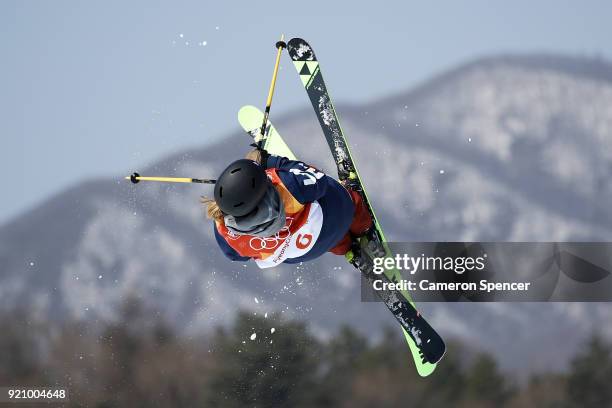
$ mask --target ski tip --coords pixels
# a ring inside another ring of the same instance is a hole
[[[291,53],[293,49],[294,50],[298,49],[298,48],[306,46],[306,47],[310,48],[310,46],[306,41],[301,38],[295,37],[297,38],[293,38],[287,42],[287,48]]]
[[[245,105],[239,109],[237,117],[239,122],[242,126],[245,131],[249,133],[253,131],[257,131],[257,135],[261,126],[261,119],[257,119],[263,116],[263,112],[262,112],[256,107],[252,105]],[[252,133],[251,136],[255,136]]]
[[[437,366],[437,364],[429,364],[421,366],[417,366],[417,372],[420,376],[424,378],[427,377],[432,374],[435,370]]]
[[[426,377],[430,375],[436,370],[437,364],[441,359],[444,355],[446,351],[446,347],[444,347],[444,351],[442,355],[438,361],[434,363],[428,362],[424,360],[423,356],[421,351],[414,341],[410,336],[406,330],[402,328],[403,333],[407,342],[414,361],[417,372],[421,377]]]
[[[314,52],[309,44],[305,40],[296,37],[291,39],[287,44],[287,49],[292,60],[297,61],[311,61],[316,59]]]
[[[252,105],[245,105],[241,107],[238,112],[238,116],[239,118],[243,115],[253,112],[258,112],[259,110],[258,108]]]

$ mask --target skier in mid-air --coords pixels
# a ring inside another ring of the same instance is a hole
[[[362,272],[364,278],[371,284],[376,281],[393,282],[401,279],[400,271],[391,267],[379,276],[373,269],[375,258],[389,258],[393,256],[386,242],[382,229],[376,220],[337,117],[317,59],[311,46],[304,39],[294,38],[285,44],[282,37],[276,44],[277,54],[274,71],[264,114],[253,107],[243,107],[238,114],[242,126],[256,141],[256,149],[245,158],[231,163],[221,174],[217,180],[180,177],[142,177],[137,172],[126,178],[135,183],[142,181],[215,184],[214,199],[204,199],[208,217],[214,219],[214,233],[217,243],[228,258],[237,261],[253,260],[262,268],[273,267],[283,263],[298,263],[315,259],[327,252],[346,256],[347,260]],[[315,111],[338,171],[339,182],[303,162],[290,159],[295,157],[268,120],[282,49],[286,47]],[[417,310],[408,291],[390,288],[375,291],[400,324],[410,348],[418,373],[422,376],[430,375],[446,351],[445,342]],[[266,148],[282,156],[267,154]]]
[[[274,267],[282,263],[296,263],[312,260],[328,252],[343,255],[353,248],[355,258],[352,263],[366,263],[365,257],[356,247],[356,238],[366,234],[373,227],[372,218],[359,193],[346,188],[337,181],[309,165],[282,157],[268,154],[263,150],[256,149],[248,154],[247,158],[234,161],[221,173],[215,185],[214,200],[204,198],[203,202],[207,207],[207,215],[214,220],[214,232],[216,240],[225,255],[233,261],[254,260],[260,268]]]

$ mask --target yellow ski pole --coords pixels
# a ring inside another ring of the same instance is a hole
[[[134,173],[130,176],[125,177],[125,179],[130,181],[135,184],[141,181],[168,182],[166,183],[194,183],[211,184],[215,184],[216,180],[212,179],[183,178],[177,177],[159,177],[141,176],[137,173]]]
[[[269,90],[265,108],[263,122],[260,131],[260,137],[257,143],[257,148],[261,149],[263,145],[265,133],[270,112],[275,86],[277,75],[279,68],[281,54],[283,49],[286,48],[286,44],[284,41],[284,34],[282,34],[280,40],[276,44],[277,52],[275,64],[272,78]]]

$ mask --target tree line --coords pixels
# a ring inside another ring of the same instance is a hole
[[[96,327],[79,323],[58,327],[40,323],[23,314],[5,314],[0,317],[0,385],[67,387],[71,396],[69,406],[110,407],[387,407],[612,407],[612,344],[593,334],[573,360],[568,372],[538,374],[519,384],[516,379],[500,370],[494,356],[484,353],[475,353],[458,341],[450,341],[446,356],[432,376],[423,379],[417,375],[404,340],[391,328],[385,331],[380,342],[372,343],[349,327],[342,328],[330,340],[318,340],[304,322],[283,319],[279,314],[264,316],[242,311],[229,327],[220,327],[210,336],[179,335],[157,315],[136,302],[125,304],[119,321]]]

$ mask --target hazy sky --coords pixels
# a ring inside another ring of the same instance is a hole
[[[315,48],[335,100],[360,103],[417,85],[429,77],[473,58],[490,54],[543,51],[612,58],[612,3],[601,1],[445,1],[378,1],[361,4],[354,1],[263,2],[93,1],[4,1],[0,2],[0,133],[2,140],[0,159],[3,183],[0,216],[1,223],[39,203],[43,199],[89,177],[118,177],[151,163],[165,154],[206,143],[239,129],[235,113],[244,104],[264,105],[275,56],[274,44],[281,33],[306,38]],[[288,57],[284,56],[271,118],[296,108],[310,105]]]

